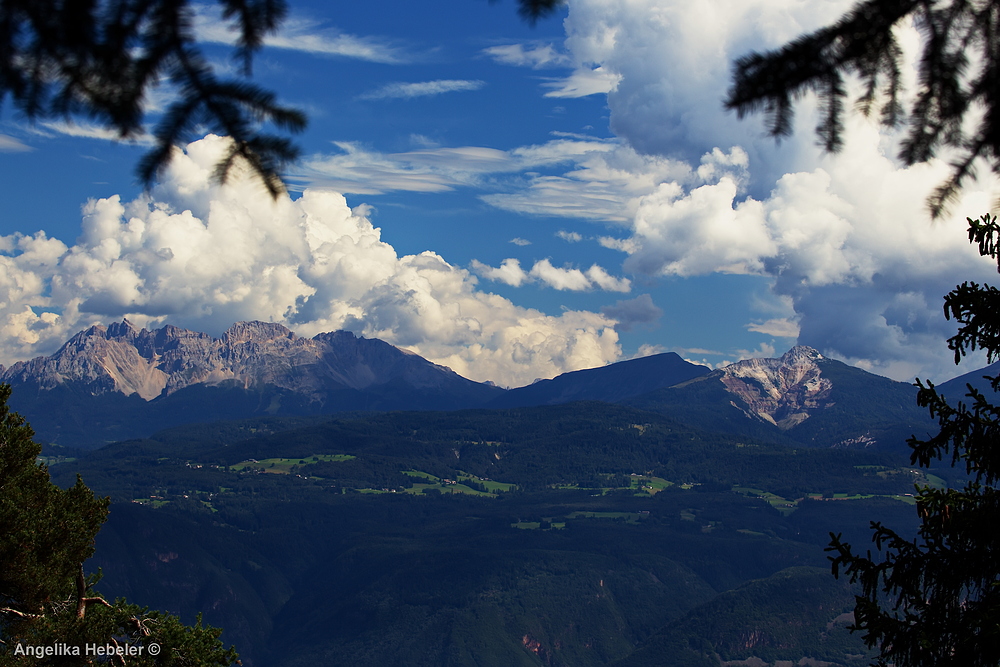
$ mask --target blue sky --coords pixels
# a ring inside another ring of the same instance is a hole
[[[946,161],[904,169],[892,158],[901,136],[852,116],[845,151],[832,157],[816,149],[811,99],[801,101],[795,135],[778,145],[763,135],[761,118],[740,121],[722,109],[732,59],[751,49],[769,48],[837,18],[851,4],[840,0],[572,1],[562,12],[531,27],[518,18],[512,1],[453,0],[427,4],[375,0],[340,4],[293,1],[289,20],[255,60],[254,80],[310,115],[309,128],[297,138],[304,157],[289,170],[290,197],[271,203],[249,179],[220,186],[205,178],[225,139],[197,136],[145,199],[133,175],[144,145],[119,145],[85,121],[27,124],[7,107],[0,119],[0,296],[0,364],[52,352],[79,328],[126,317],[143,326],[174,324],[218,334],[238,319],[278,320],[304,336],[340,327],[406,347],[470,377],[513,387],[541,377],[664,350],[716,366],[749,356],[773,356],[798,342],[895,379],[944,379],[979,365],[955,370],[944,341],[953,328],[941,318],[940,298],[959,281],[996,275],[964,242],[964,218],[988,211],[992,181],[975,182],[945,221],[928,221],[923,198],[947,173]],[[198,12],[206,52],[221,71],[230,69],[228,34],[207,5]],[[916,32],[904,27],[900,35],[915,53]],[[151,96],[152,119],[168,89]]]

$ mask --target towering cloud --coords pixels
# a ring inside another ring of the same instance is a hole
[[[430,252],[399,257],[368,219],[365,207],[349,209],[342,194],[308,189],[299,199],[269,197],[253,178],[236,175],[225,185],[214,184],[210,175],[226,140],[210,136],[177,155],[164,179],[150,197],[124,203],[117,196],[89,202],[84,209],[81,238],[71,246],[43,234],[0,237],[0,291],[7,296],[0,305],[0,353],[5,363],[51,351],[75,331],[92,323],[127,316],[139,325],[154,325],[165,321],[218,334],[236,320],[256,319],[279,322],[304,335],[343,328],[402,346],[471,378],[514,386],[566,371],[605,364],[620,355],[612,318],[594,312],[568,311],[557,317],[517,306],[503,298],[477,289],[477,278]]]

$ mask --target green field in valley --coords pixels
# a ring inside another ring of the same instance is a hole
[[[295,468],[319,462],[337,462],[353,460],[356,456],[343,454],[315,454],[310,456],[287,458],[277,457],[258,460],[254,459],[247,460],[230,466],[231,470],[238,472],[255,470],[266,473],[281,474],[291,474]]]

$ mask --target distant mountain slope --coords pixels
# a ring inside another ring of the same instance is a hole
[[[611,364],[603,367],[576,371],[562,374],[550,380],[543,380],[527,386],[511,390],[493,400],[488,407],[520,407],[557,404],[581,400],[596,400],[608,402],[616,402],[701,376],[711,372],[709,368],[687,362],[675,353],[665,353]]]
[[[915,404],[916,389],[912,385],[894,381],[824,357],[812,348],[798,345],[777,359],[752,359],[739,362],[684,383],[624,401],[628,405],[661,413],[694,426],[789,444],[829,447],[883,447],[902,450],[909,435],[925,435],[932,426],[925,410]]]
[[[464,378],[450,370],[379,340],[359,338],[346,331],[325,333],[303,339],[281,325],[259,322],[238,322],[218,338],[168,325],[156,330],[138,329],[126,320],[107,327],[95,326],[75,336],[53,355],[22,362],[0,371],[0,381],[16,386],[11,404],[29,419],[41,440],[75,446],[91,446],[105,442],[144,435],[171,425],[247,417],[257,414],[316,414],[350,410],[451,409],[480,406],[504,390]]]
[[[971,384],[976,389],[981,392],[990,400],[995,403],[1000,402],[1000,397],[996,397],[989,381],[983,376],[994,377],[1000,374],[1000,361],[990,365],[949,380],[936,386],[938,393],[948,398],[953,404],[960,400],[964,400],[968,391],[967,384]]]

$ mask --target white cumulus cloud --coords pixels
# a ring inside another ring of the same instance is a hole
[[[521,268],[519,260],[512,258],[506,258],[501,262],[501,266],[497,267],[491,267],[477,260],[472,260],[471,264],[474,272],[478,275],[489,280],[501,282],[514,287],[518,287],[532,280],[531,276]]]
[[[582,235],[577,232],[568,232],[564,230],[560,230],[556,232],[556,236],[568,242],[572,243],[576,243],[582,241],[583,239]]]
[[[617,84],[609,89],[608,102],[612,131],[642,153],[675,156],[694,160],[714,146],[742,145],[759,166],[774,159],[786,167],[802,148],[797,142],[778,147],[762,136],[763,125],[760,121],[738,122],[720,103],[728,88],[733,60],[751,50],[774,48],[807,31],[832,23],[854,4],[852,0],[710,0],[689,3],[682,0],[640,0],[624,3],[610,3],[599,0],[582,0],[572,3],[565,23],[567,35],[565,46],[576,63],[588,63],[617,78]],[[811,118],[801,113],[809,155],[814,155]]]
[[[581,291],[590,289],[592,285],[591,280],[578,268],[554,267],[548,259],[536,261],[528,275],[557,290]]]
[[[606,291],[621,292],[629,292],[631,288],[631,281],[626,278],[620,278],[612,276],[604,269],[595,263],[587,270],[586,275],[589,280],[595,285]]]
[[[577,268],[563,267],[556,267],[547,259],[537,260],[528,273],[522,269],[518,260],[513,258],[506,258],[499,267],[492,267],[474,259],[471,264],[474,272],[484,278],[517,287],[530,282],[540,282],[557,290],[584,291],[596,288],[606,291],[627,292],[631,290],[631,282],[628,278],[612,276],[603,268],[595,264],[585,271]]]

